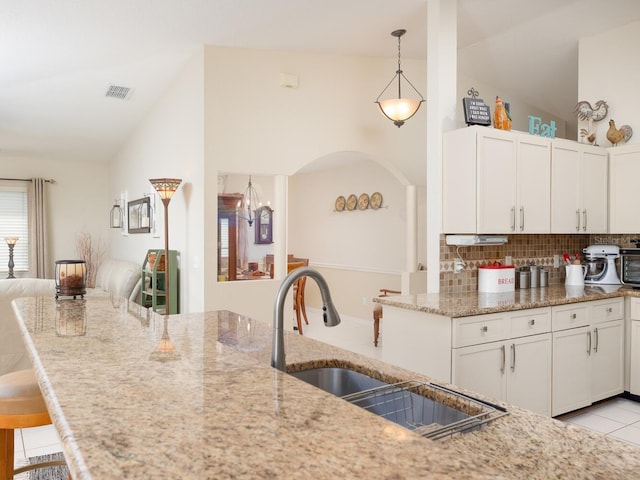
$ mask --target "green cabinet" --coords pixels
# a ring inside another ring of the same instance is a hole
[[[175,314],[179,312],[179,299],[178,292],[179,278],[177,264],[178,252],[174,250],[169,250],[169,257],[168,266],[164,260],[164,249],[150,249],[145,257],[142,267],[142,279],[141,304],[145,307],[150,307],[156,312],[165,313],[166,300],[169,299],[169,314]],[[166,268],[168,268],[169,276],[169,292],[166,291]],[[155,261],[152,259],[155,253]]]

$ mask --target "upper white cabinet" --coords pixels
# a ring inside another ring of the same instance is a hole
[[[553,139],[551,148],[551,233],[607,233],[608,177],[608,155],[605,149],[561,139]]]
[[[515,132],[482,127],[470,127],[448,132],[443,136],[443,233],[550,233],[550,195],[551,141],[546,138]]]
[[[609,148],[610,176],[609,198],[610,204],[609,233],[635,233],[640,232],[640,217],[634,208],[637,203],[638,178],[640,178],[640,145],[635,144]]]

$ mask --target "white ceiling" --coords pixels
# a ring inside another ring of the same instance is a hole
[[[35,156],[103,161],[109,160],[182,67],[196,47],[202,44],[393,57],[395,53],[391,30],[404,27],[408,32],[402,43],[402,58],[426,58],[426,0],[40,0],[22,1],[0,0],[0,156]],[[633,0],[458,0],[459,69],[468,75],[517,96],[576,125],[572,110],[577,100],[577,39],[640,19],[640,1]],[[136,88],[130,100],[125,102],[103,96],[110,83]]]

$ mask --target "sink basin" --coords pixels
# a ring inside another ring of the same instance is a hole
[[[289,373],[293,376],[334,395],[341,397],[371,389],[385,386],[389,384],[361,373],[347,368],[337,367],[321,367]]]
[[[339,367],[320,367],[289,373],[295,377],[377,415],[413,431],[427,438],[438,439],[475,430],[492,420],[506,414],[506,410],[500,406],[488,403],[435,384],[412,380],[395,383],[388,383],[349,368]]]

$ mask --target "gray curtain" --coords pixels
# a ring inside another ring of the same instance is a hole
[[[29,204],[29,256],[30,274],[38,278],[52,278],[49,274],[49,258],[47,241],[46,188],[46,183],[45,179],[37,178],[32,179],[28,190]]]

